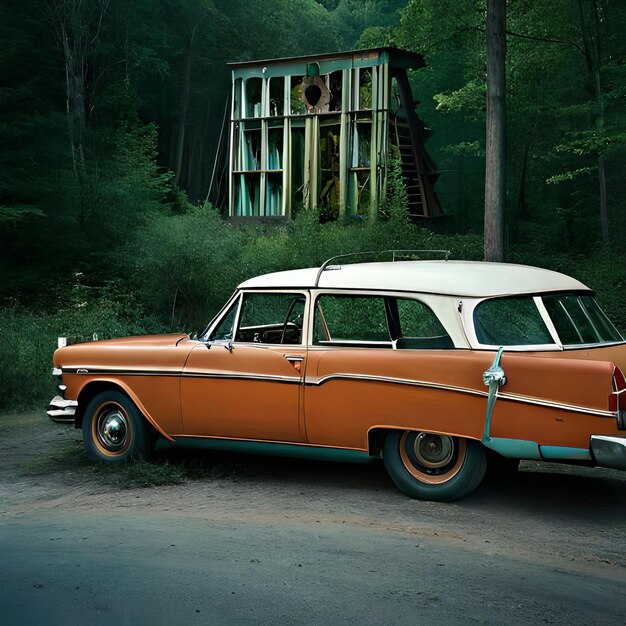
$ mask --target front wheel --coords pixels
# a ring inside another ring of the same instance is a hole
[[[82,425],[83,442],[86,456],[94,461],[104,461],[118,463],[137,458],[146,458],[153,448],[154,439],[147,423],[133,402],[122,392],[111,390],[99,393],[92,398],[86,407]]]
[[[449,502],[460,498],[469,493],[479,485],[484,476],[486,468],[485,448],[477,441],[425,432],[401,431],[391,431],[386,435],[383,458],[386,470],[398,488],[407,495],[417,499]]]

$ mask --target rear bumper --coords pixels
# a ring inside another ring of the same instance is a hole
[[[620,470],[626,470],[626,436],[612,435],[592,435],[590,445],[592,453],[597,465],[608,468]]]
[[[75,413],[78,405],[78,402],[74,400],[67,400],[59,396],[55,396],[50,402],[47,413],[52,420],[56,422],[73,422]]]

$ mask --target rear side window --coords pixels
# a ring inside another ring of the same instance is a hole
[[[398,317],[400,325],[401,337],[410,338],[426,338],[447,335],[446,331],[436,316],[430,308],[418,300],[404,299],[397,299]]]
[[[563,345],[606,343],[623,341],[622,337],[592,297],[576,295],[555,295],[553,296],[543,296],[543,301]]]
[[[397,299],[390,303],[391,307],[397,306],[397,316],[399,328],[396,347],[400,349],[450,349],[454,347],[454,343],[433,311],[426,305],[418,300],[408,299]]]
[[[486,300],[477,305],[474,311],[474,326],[479,343],[487,345],[509,346],[554,344],[554,340],[550,334],[532,297],[523,297],[521,298],[498,298]]]
[[[453,348],[454,344],[432,310],[428,306],[417,300],[389,296],[324,294],[317,299],[315,309],[313,343],[319,345],[366,344],[370,347],[409,349],[442,349]]]

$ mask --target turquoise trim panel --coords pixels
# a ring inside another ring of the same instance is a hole
[[[513,458],[533,460],[542,460],[542,456],[540,452],[540,448],[538,444],[530,441],[504,438],[491,438],[483,440],[483,444],[488,448],[507,458]]]
[[[336,462],[367,463],[377,460],[366,451],[352,450],[337,448],[328,448],[305,445],[296,445],[280,443],[187,437],[175,438],[175,443],[182,446],[221,451],[229,451],[250,454],[283,457],[291,457]]]
[[[591,460],[590,450],[586,449],[557,446],[540,446],[541,454],[545,460],[584,460],[588,461]]]

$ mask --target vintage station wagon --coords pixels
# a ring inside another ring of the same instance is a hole
[[[196,340],[183,334],[110,340],[65,346],[55,351],[54,364],[63,395],[54,398],[49,415],[56,420],[70,419],[82,430],[86,454],[90,459],[117,462],[149,454],[158,435],[174,443],[270,454],[364,461],[380,458],[397,487],[413,498],[447,501],[461,497],[480,485],[489,462],[515,466],[521,458],[626,468],[626,388],[626,343],[595,301],[591,290],[579,281],[557,272],[519,265],[455,261],[410,261],[353,263],[335,257],[318,268],[287,271],[260,276],[242,283],[222,310]]]

